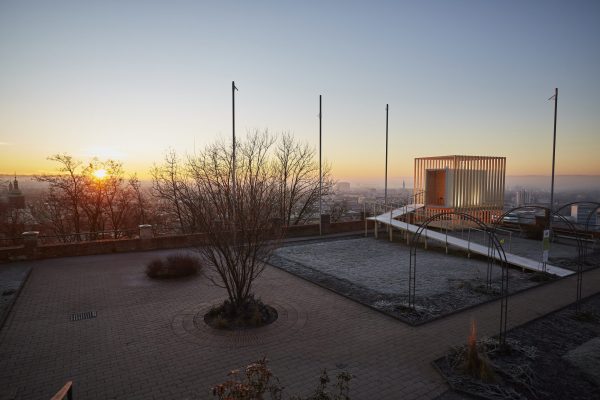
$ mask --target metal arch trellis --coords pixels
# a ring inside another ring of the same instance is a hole
[[[491,284],[491,272],[494,261],[495,252],[497,252],[501,267],[501,290],[500,294],[501,300],[499,342],[504,344],[506,336],[507,327],[508,299],[508,262],[502,244],[497,238],[494,230],[490,230],[488,226],[480,219],[464,212],[446,211],[434,215],[426,219],[418,228],[412,238],[410,252],[409,277],[409,286],[408,305],[411,309],[415,307],[416,273],[416,251],[421,235],[431,222],[442,219],[450,215],[460,217],[460,219],[467,220],[476,223],[483,231],[487,233],[488,243],[488,288]]]
[[[584,231],[586,234],[590,232],[589,225],[591,221],[591,217],[595,214],[600,207],[600,203],[592,201],[576,201],[574,202],[566,203],[558,208],[555,212],[560,213],[564,209],[570,206],[574,205],[587,204],[595,206],[588,215],[585,222],[585,229]],[[582,244],[583,249],[582,256],[582,263],[585,264],[587,256],[587,246]],[[577,224],[581,226],[578,222]]]
[[[591,220],[591,217],[596,213],[599,208],[600,210],[600,202],[588,201],[574,201],[576,202],[571,202],[563,205],[556,210],[556,213],[561,213],[559,212],[566,208],[573,205],[588,204],[595,206],[588,215],[586,219],[585,226],[585,233],[589,232],[589,224]]]
[[[585,228],[585,232],[589,232],[589,223],[591,219],[595,212],[596,213],[599,208],[600,210],[600,202],[588,201],[577,201],[573,202],[567,203],[559,207],[556,211],[556,213],[559,213],[564,209],[570,206],[575,205],[587,204],[595,206],[588,215],[586,219]]]
[[[551,210],[547,207],[535,205],[525,205],[523,206],[515,207],[501,214],[492,224],[492,230],[495,231],[503,220],[507,215],[518,210],[527,209],[535,209],[542,210],[551,218],[557,217],[566,224],[570,231],[575,237],[577,245],[578,260],[576,274],[577,287],[576,290],[576,300],[575,302],[576,312],[580,312],[580,303],[582,295],[582,287],[583,265],[584,253],[582,240],[575,227],[572,223],[563,216]],[[559,210],[565,207],[563,205]]]
[[[586,220],[585,229],[585,233],[589,232],[589,224],[591,220],[591,218],[596,212],[597,214],[598,209],[600,209],[600,204],[598,204],[589,214]]]
[[[560,212],[561,211],[567,207],[574,205],[585,204],[591,204],[596,206],[600,206],[600,202],[590,201],[573,201],[575,202],[570,202],[563,205],[556,209],[556,212]]]

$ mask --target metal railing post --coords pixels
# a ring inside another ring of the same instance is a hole
[[[470,250],[471,234],[471,229],[469,226],[468,233],[468,244],[467,253],[469,259],[470,257]]]
[[[393,233],[392,220],[393,206],[390,206],[390,210],[389,229],[389,238],[390,242],[393,242]]]
[[[363,217],[365,221],[365,237],[369,236],[368,235],[368,221],[366,213],[366,203],[363,202]]]
[[[445,251],[447,255],[448,253],[448,224],[447,222],[444,224],[446,229],[445,242]]]

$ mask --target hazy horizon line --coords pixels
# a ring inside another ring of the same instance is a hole
[[[555,177],[600,177],[600,174],[555,174]],[[551,177],[550,173],[546,175],[540,174],[507,174],[506,177]],[[28,173],[24,174],[20,173],[21,174],[16,174],[17,177],[31,177],[44,174],[49,175],[58,175],[56,174],[42,173],[38,174],[34,173]],[[12,173],[0,172],[0,177],[14,177],[16,175]],[[409,178],[413,176],[398,176],[390,178],[394,179],[405,178]],[[352,179],[381,179],[379,178],[360,178],[349,178]],[[345,180],[341,181],[344,182]]]

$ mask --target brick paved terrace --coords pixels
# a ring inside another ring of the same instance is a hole
[[[431,365],[431,361],[445,354],[450,346],[465,343],[471,318],[477,319],[481,335],[494,335],[498,330],[500,302],[491,302],[417,327],[413,327],[276,268],[268,267],[256,283],[255,293],[278,310],[279,319],[269,326],[249,331],[224,333],[207,327],[196,316],[225,297],[224,290],[211,286],[203,275],[182,280],[154,281],[144,276],[145,265],[150,259],[177,251],[156,251],[40,260],[13,264],[33,269],[0,333],[0,399],[49,399],[67,380],[74,380],[74,399],[208,399],[210,386],[225,380],[227,372],[266,355],[274,372],[286,388],[286,393],[306,395],[316,386],[321,368],[345,368],[356,376],[351,382],[352,399],[409,399],[434,398],[447,390],[447,386]],[[509,301],[509,326],[519,325],[574,302],[576,278],[571,277],[512,296]],[[596,269],[584,274],[584,297],[600,291],[600,270]],[[71,313],[97,311],[97,318],[72,322]]]

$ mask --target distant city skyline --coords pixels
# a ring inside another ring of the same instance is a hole
[[[231,138],[231,80],[239,87],[236,105],[238,135],[248,130],[268,128],[274,135],[287,130],[316,147],[318,142],[318,95],[323,94],[323,153],[338,180],[384,184],[385,104],[390,104],[390,182],[410,182],[415,157],[460,154],[507,156],[507,175],[550,175],[551,162],[553,103],[546,100],[559,88],[556,173],[560,175],[596,175],[600,173],[599,134],[600,53],[598,49],[600,4],[594,1],[500,2],[455,1],[403,2],[230,2],[208,3],[185,1],[173,3],[144,2],[4,1],[0,5],[0,173],[23,175],[54,171],[54,165],[45,158],[56,153],[68,153],[85,162],[93,156],[121,160],[127,172],[137,172],[143,179],[169,148],[188,154],[219,138]]]
[[[557,191],[588,191],[592,190],[600,191],[600,175],[556,175],[556,185]],[[507,175],[505,189],[508,190],[516,190],[520,189],[550,192],[550,176],[532,175]],[[374,188],[380,190],[384,189],[384,184],[377,179],[351,180],[337,179],[337,183],[342,183],[346,182],[350,184],[350,190]],[[388,182],[389,190],[397,190],[402,189],[404,183],[407,190],[412,190],[413,186],[413,176],[407,176],[405,177],[391,177]],[[22,188],[27,189],[45,184],[33,181],[33,175],[16,175]],[[6,186],[13,178],[15,174],[10,174],[0,173],[0,184],[4,183]],[[142,183],[149,186],[151,183],[150,179],[141,179]]]

